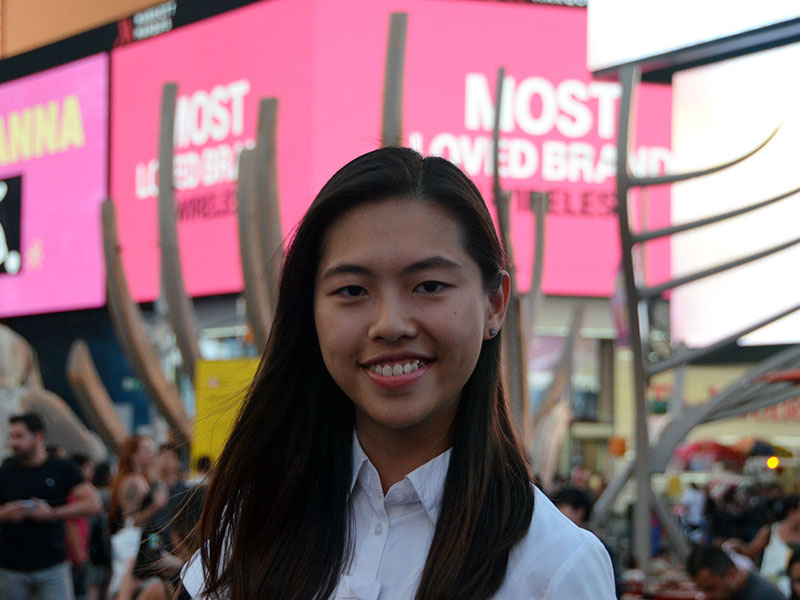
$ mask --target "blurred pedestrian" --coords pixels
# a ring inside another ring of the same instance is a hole
[[[9,445],[13,455],[0,468],[0,520],[2,527],[0,534],[0,600],[24,600],[36,597],[40,600],[70,600],[74,597],[72,579],[67,555],[64,520],[94,514],[102,509],[100,499],[91,484],[85,481],[77,466],[71,461],[48,455],[45,444],[45,430],[41,418],[33,412],[9,418]]]
[[[68,559],[71,565],[75,600],[85,600],[87,593],[87,580],[86,582],[88,559],[89,517],[78,517],[65,520],[65,530]],[[88,456],[81,454],[73,454],[69,458],[80,469],[85,481],[91,483],[94,470],[92,463]],[[67,502],[73,501],[71,496]]]
[[[791,592],[790,593],[789,600],[800,600],[800,552],[794,551],[790,559],[787,568],[789,579]]]
[[[169,556],[161,556],[164,566],[159,581],[150,580],[136,597],[136,600],[173,600],[182,588],[180,581],[180,569],[191,557],[196,546],[197,524],[201,516],[203,503],[205,495],[205,486],[195,486],[179,497],[180,501],[167,534],[172,552]],[[133,592],[136,588],[134,574],[131,570],[121,587],[121,591],[116,600],[131,600]]]
[[[792,495],[783,499],[782,504],[784,513],[781,520],[761,528],[755,538],[747,544],[740,540],[732,540],[728,543],[738,552],[755,560],[760,556],[760,573],[776,582],[784,593],[788,595],[789,591],[789,580],[787,572],[788,561],[793,551],[800,551],[800,496]]]
[[[170,533],[171,524],[189,488],[186,484],[179,447],[173,443],[167,443],[160,447],[155,463],[154,472],[159,485],[165,487],[168,493],[167,501],[142,528],[142,538],[133,573],[137,577],[143,580],[153,576],[162,577],[165,566],[169,569],[171,564],[163,555],[174,553]]]
[[[151,482],[148,476],[155,457],[154,443],[149,437],[136,435],[127,439],[120,453],[117,474],[112,484],[109,514],[112,548],[112,576],[109,588],[110,594],[114,595],[129,564],[136,559],[142,537],[142,529],[168,501],[168,491],[165,486]]]
[[[687,560],[686,568],[698,589],[704,593],[704,600],[786,600],[786,596],[774,584],[752,571],[748,571],[737,568],[729,556],[720,548],[709,545],[698,545],[693,548]]]
[[[111,576],[112,555],[108,514],[110,503],[110,488],[113,471],[110,462],[103,462],[96,466],[92,482],[100,497],[103,504],[103,511],[90,519],[89,546],[89,562],[87,570],[88,600],[106,600]]]
[[[681,497],[680,503],[683,507],[683,521],[686,533],[689,540],[694,543],[700,543],[706,541],[706,532],[705,534],[706,521],[705,517],[708,499],[706,490],[695,483],[691,481],[684,491]]]
[[[192,478],[187,481],[187,485],[191,486],[200,485],[206,485],[211,474],[213,466],[212,465],[212,461],[210,457],[206,455],[201,455],[196,462],[196,473]]]

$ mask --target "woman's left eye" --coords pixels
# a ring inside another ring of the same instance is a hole
[[[337,289],[334,293],[338,295],[342,296],[346,298],[354,298],[362,296],[366,294],[366,291],[363,287],[355,285],[349,285]]]
[[[448,287],[447,284],[437,281],[425,281],[417,286],[414,291],[428,294],[437,292],[442,290]]]

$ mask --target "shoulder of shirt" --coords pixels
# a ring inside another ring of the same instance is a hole
[[[577,526],[559,511],[541,490],[535,488],[534,512],[528,532],[512,552],[509,557],[507,577],[513,579],[517,577],[539,579],[536,574],[551,581],[561,568],[574,569],[575,563],[586,561],[593,561],[598,557],[608,554],[602,544],[594,534]]]

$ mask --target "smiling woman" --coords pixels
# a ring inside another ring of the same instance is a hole
[[[500,379],[500,330],[509,298],[510,280],[503,266],[503,253],[486,206],[472,182],[452,163],[400,148],[385,148],[357,158],[337,172],[321,190],[298,228],[282,270],[279,300],[270,340],[256,377],[214,474],[200,526],[203,543],[182,574],[185,588],[192,597],[241,599],[256,598],[399,600],[512,598],[609,600],[614,597],[610,561],[601,544],[589,533],[574,526],[532,485]]]

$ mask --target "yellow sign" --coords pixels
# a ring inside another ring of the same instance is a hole
[[[195,380],[196,412],[194,428],[194,436],[191,449],[191,464],[196,465],[198,457],[207,456],[214,462],[218,458],[231,431],[247,391],[255,375],[259,361],[252,358],[211,361],[202,361],[197,362]]]

